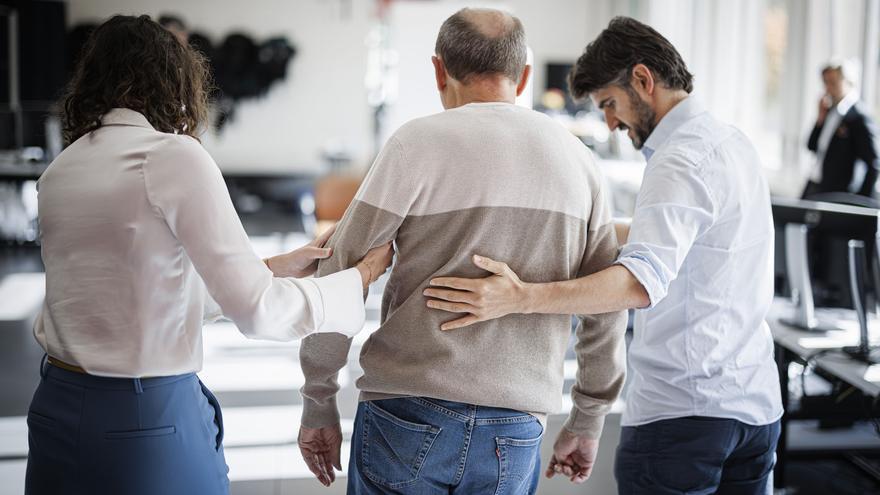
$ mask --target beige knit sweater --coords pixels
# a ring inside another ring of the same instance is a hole
[[[320,264],[317,275],[326,275],[351,266],[371,248],[394,239],[397,257],[384,293],[381,326],[365,343],[360,358],[364,374],[357,382],[363,400],[417,396],[525,411],[542,417],[562,409],[564,355],[572,339],[569,315],[512,315],[446,333],[438,327],[456,315],[426,308],[423,292],[430,279],[439,276],[487,276],[472,264],[471,255],[478,254],[507,262],[524,281],[537,282],[561,280],[584,276],[612,265],[618,250],[604,187],[590,151],[560,125],[541,113],[500,102],[471,104],[406,123],[387,141],[330,242],[335,254]],[[623,386],[625,370],[625,312],[583,317],[576,333],[577,379],[571,391],[574,404],[566,425],[569,430],[599,438],[604,417]],[[345,365],[352,340],[337,334],[317,334],[304,339],[300,357],[305,376],[303,426],[316,427],[336,423],[339,417],[335,401],[338,371]]]

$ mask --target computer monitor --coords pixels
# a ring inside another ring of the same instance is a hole
[[[867,276],[867,273],[876,273],[880,266],[876,249],[880,210],[858,206],[782,198],[774,198],[772,202],[773,215],[777,233],[776,252],[776,294],[791,296],[796,306],[795,315],[785,323],[809,330],[826,330],[814,316],[814,306],[856,308],[857,301],[852,294],[851,258],[861,253],[869,253],[861,265],[866,272],[859,297],[867,301],[867,294],[872,294],[876,305],[878,289],[877,277]],[[860,241],[863,250],[851,251],[849,241]],[[873,307],[867,303],[862,306]]]
[[[786,324],[807,330],[829,330],[819,323],[814,313],[814,305],[843,307],[855,310],[859,325],[859,345],[844,350],[854,357],[869,363],[873,361],[868,340],[867,308],[880,309],[880,246],[877,242],[880,209],[814,201],[774,198],[773,203],[773,219],[777,230],[776,254],[777,294],[788,292],[795,304],[795,312],[792,318],[782,321]]]

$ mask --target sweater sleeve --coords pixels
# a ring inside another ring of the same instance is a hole
[[[595,439],[600,438],[605,417],[622,390],[625,379],[625,336],[627,312],[621,311],[603,314],[581,316],[576,335],[575,350],[578,364],[576,381],[571,390],[573,406],[564,427],[573,433]],[[594,199],[588,227],[586,248],[578,272],[580,278],[613,266],[618,253],[618,245],[610,208],[602,185]]]
[[[320,262],[317,275],[324,276],[337,272],[356,263],[371,249],[395,239],[398,230],[419,192],[417,185],[408,183],[415,175],[409,170],[402,146],[393,136],[377,158],[329,242],[329,246],[333,248],[333,256]],[[306,381],[301,390],[304,400],[302,425],[311,429],[337,423],[340,419],[335,397],[339,389],[338,373],[346,364],[352,340],[341,335],[327,334],[317,334],[304,339],[300,352],[300,360]]]

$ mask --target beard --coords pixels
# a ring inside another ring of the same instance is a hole
[[[641,150],[645,142],[653,131],[655,127],[656,112],[645,102],[640,98],[634,89],[630,86],[626,86],[626,92],[628,96],[630,106],[635,114],[635,120],[630,127],[634,135],[631,139],[635,150]]]

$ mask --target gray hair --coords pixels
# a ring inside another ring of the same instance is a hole
[[[852,86],[858,86],[860,75],[860,64],[858,60],[851,58],[847,59],[841,58],[834,58],[824,65],[821,72],[823,74],[829,71],[839,71],[845,81],[849,82]]]
[[[527,62],[527,50],[523,26],[519,19],[497,10],[477,10],[465,8],[452,15],[441,26],[435,46],[435,53],[442,60],[449,75],[459,81],[466,83],[471,76],[501,74],[518,83]],[[498,29],[487,33],[473,19],[475,13],[488,13],[497,17]]]

